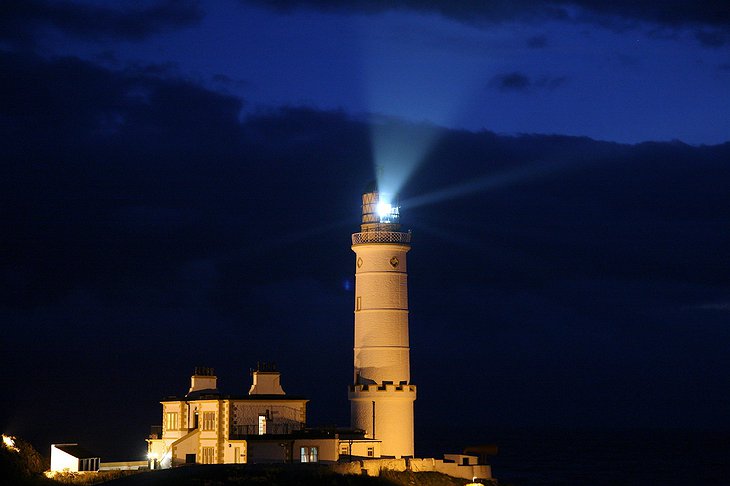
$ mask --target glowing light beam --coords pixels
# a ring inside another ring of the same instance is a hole
[[[519,182],[545,175],[556,171],[563,165],[551,165],[544,163],[539,163],[495,174],[486,175],[482,177],[460,184],[454,185],[426,194],[408,199],[402,202],[402,207],[411,209],[417,207],[436,203],[458,198],[470,194],[495,189]]]
[[[426,123],[410,123],[400,120],[380,118],[375,117],[370,120],[374,162],[379,192],[389,194],[398,194],[403,186],[408,180],[430,150],[442,132],[440,128],[434,125]]]

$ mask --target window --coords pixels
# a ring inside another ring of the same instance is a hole
[[[318,447],[308,447],[304,446],[300,448],[300,463],[311,463],[318,462]]]
[[[169,431],[178,429],[178,413],[174,412],[167,412],[165,415],[165,429]]]
[[[203,425],[202,429],[205,430],[215,430],[215,412],[203,412]]]
[[[368,447],[367,450],[367,457],[374,457],[374,447]]]
[[[340,446],[340,455],[348,455],[348,444],[344,443],[341,443]]]
[[[267,432],[267,419],[266,415],[259,415],[258,420],[258,435],[265,435]]]
[[[214,462],[214,447],[202,447],[202,463],[205,464],[213,464]]]
[[[360,311],[362,306],[362,300],[360,296],[357,296],[356,299],[356,311]]]

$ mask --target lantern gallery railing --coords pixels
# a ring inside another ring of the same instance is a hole
[[[352,234],[352,244],[355,245],[367,243],[386,243],[409,244],[411,239],[411,233],[384,231],[369,231]]]

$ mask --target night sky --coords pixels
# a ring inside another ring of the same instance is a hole
[[[0,4],[0,275],[0,431],[29,439],[46,455],[51,442],[77,442],[109,459],[142,458],[150,425],[161,423],[161,397],[186,392],[194,366],[214,366],[224,393],[246,393],[256,361],[276,361],[286,392],[310,397],[309,425],[349,425],[347,386],[352,380],[354,261],[349,235],[359,230],[360,194],[379,166],[401,198],[402,223],[414,232],[409,274],[412,379],[416,386],[416,454],[463,441],[490,441],[490,430],[507,427],[730,428],[730,4],[710,1],[350,1],[184,1],[86,2],[11,0]]]

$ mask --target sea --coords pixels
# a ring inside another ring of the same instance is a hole
[[[602,429],[511,429],[489,431],[489,442],[498,446],[498,453],[486,460],[492,467],[493,476],[504,486],[730,486],[730,430],[642,429],[608,430]],[[451,442],[447,440],[425,440],[424,451],[429,455],[445,443]]]

